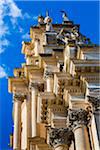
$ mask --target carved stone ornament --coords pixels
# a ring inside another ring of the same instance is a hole
[[[14,101],[24,101],[22,100],[27,99],[27,95],[23,93],[15,93],[13,96]]]
[[[72,141],[73,139],[74,141],[74,136],[72,130],[69,128],[50,128],[49,131],[49,142],[51,146],[55,147],[55,146],[63,144],[66,145],[70,146]]]
[[[68,117],[69,121],[68,119],[69,123],[69,125],[73,128],[79,125],[83,125],[81,124],[86,125],[88,125],[89,121],[90,123],[91,115],[92,111],[89,109],[86,110],[82,109],[79,109],[75,110],[69,110],[68,115],[69,119]]]
[[[45,70],[44,73],[44,78],[53,78],[53,72],[48,70]]]
[[[94,109],[94,110],[98,110],[100,107],[100,98],[91,96],[87,96],[88,98],[88,100],[92,105]]]
[[[63,100],[64,90],[65,84],[65,80],[63,79],[61,80],[59,80],[58,83],[58,93],[57,94],[59,99],[62,100]]]
[[[35,82],[30,82],[29,87],[29,89],[32,89],[32,87],[36,89],[37,89],[42,92],[43,90],[44,92],[44,84],[43,83]]]

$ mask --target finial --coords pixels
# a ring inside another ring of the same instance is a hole
[[[44,24],[44,16],[43,18],[42,14],[39,14],[38,19],[38,23],[41,24],[39,25]]]
[[[67,21],[69,21],[68,17],[65,11],[61,10],[63,11],[59,11],[62,13],[62,17],[64,22]]]

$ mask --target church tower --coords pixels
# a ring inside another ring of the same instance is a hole
[[[80,33],[80,26],[72,21],[70,21],[65,11],[61,11],[63,20],[61,24],[55,24],[51,21],[53,21],[48,12],[46,13],[46,17],[39,15],[38,20],[38,25],[30,27],[30,36],[31,40],[28,42],[26,41],[22,42],[22,52],[25,56],[27,62],[23,64],[21,68],[14,68],[14,77],[9,77],[8,82],[8,86],[9,92],[13,94],[13,118],[14,126],[10,144],[13,148],[13,150],[99,150],[100,132],[99,120],[100,114],[100,108],[99,69],[99,47],[91,42],[89,38]]]

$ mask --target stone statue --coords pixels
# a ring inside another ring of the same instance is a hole
[[[69,21],[68,17],[65,11],[61,11],[62,15],[63,21]]]
[[[54,31],[52,25],[52,17],[51,19],[47,10],[46,14],[46,18],[45,16],[44,22],[46,25],[46,31]]]
[[[44,23],[44,17],[41,15],[38,16],[38,21],[39,25],[45,24]]]

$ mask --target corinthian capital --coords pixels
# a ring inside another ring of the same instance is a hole
[[[53,68],[49,65],[50,66],[46,66],[44,72],[44,78],[53,78],[54,73],[53,72]]]
[[[29,90],[30,89],[34,88],[40,91],[43,91],[44,89],[44,83],[34,82],[30,82],[29,86]]]
[[[63,144],[68,146],[69,147],[71,143],[74,138],[73,133],[70,128],[58,128],[60,129],[56,128],[50,128],[49,133],[49,142],[51,146],[55,147],[59,145],[62,145]]]
[[[79,125],[88,125],[89,121],[90,123],[91,115],[91,110],[90,112],[88,108],[87,110],[82,109],[78,109],[76,110],[69,110],[68,114],[70,115],[68,115],[69,119],[69,123],[72,127],[73,128]]]
[[[53,78],[53,72],[51,71],[46,70],[44,73],[44,77],[47,78]]]
[[[92,105],[94,109],[94,110],[98,110],[100,107],[100,98],[91,96],[87,96],[88,98],[88,100]]]
[[[29,86],[30,90],[32,88],[38,89],[38,83],[36,82],[30,82]]]
[[[14,101],[22,101],[27,98],[27,95],[23,93],[15,93],[13,96]]]

